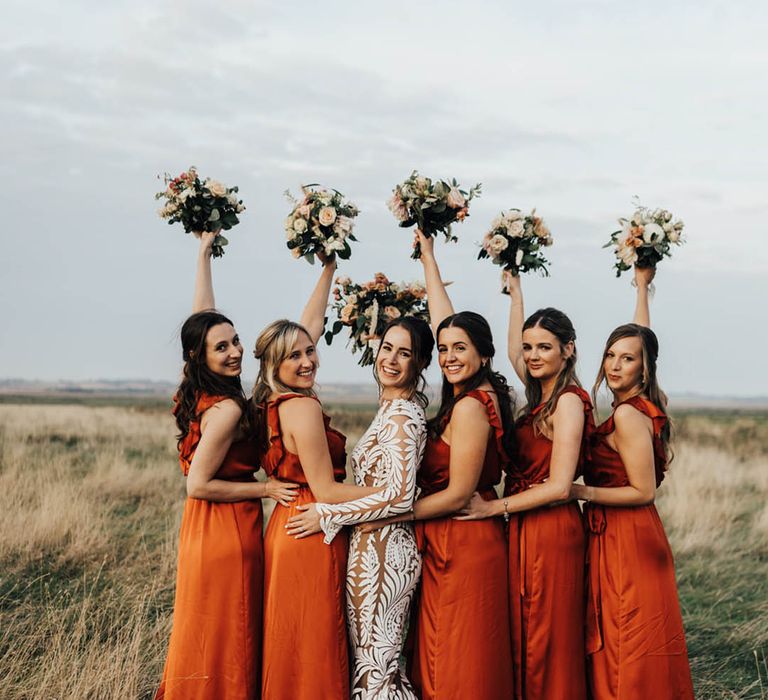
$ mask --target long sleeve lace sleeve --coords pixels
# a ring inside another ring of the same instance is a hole
[[[329,544],[343,526],[379,519],[406,512],[412,507],[416,485],[416,472],[423,456],[426,443],[426,418],[423,409],[412,401],[399,399],[392,402],[376,419],[375,429],[366,434],[364,449],[357,455],[363,472],[374,476],[372,485],[383,487],[381,491],[355,500],[333,505],[317,503],[316,507],[320,518],[321,527],[325,535],[324,541]]]

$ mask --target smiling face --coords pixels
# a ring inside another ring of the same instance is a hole
[[[556,335],[539,325],[523,330],[522,339],[523,359],[529,374],[535,379],[543,381],[557,377],[564,368],[567,359],[573,353],[574,345],[572,341],[562,346]]]
[[[239,337],[231,323],[221,323],[211,327],[206,335],[205,348],[205,362],[210,371],[215,374],[227,377],[240,377],[243,351]]]
[[[376,368],[378,380],[384,394],[410,389],[415,373],[411,335],[403,326],[393,326],[387,332],[382,340],[376,360]]]
[[[310,390],[314,385],[316,373],[319,362],[315,346],[306,333],[300,331],[289,355],[278,366],[277,378],[283,385],[293,389],[301,389]]]
[[[486,359],[481,356],[476,347],[471,341],[468,334],[462,329],[455,326],[447,326],[440,331],[438,339],[438,358],[439,364],[447,381],[453,385],[455,393],[461,391],[462,386],[478,372]]]
[[[618,395],[625,395],[633,392],[642,387],[643,367],[642,343],[640,337],[621,337],[609,347],[604,356],[603,365],[606,381],[611,391]]]

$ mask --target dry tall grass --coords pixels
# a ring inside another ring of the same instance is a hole
[[[0,695],[9,700],[144,699],[152,696],[161,671],[169,630],[175,572],[175,547],[184,487],[177,467],[172,419],[164,412],[112,407],[0,405]],[[674,466],[658,502],[675,553],[698,698],[767,698],[768,605],[765,588],[768,575],[768,470],[766,463],[768,421],[765,417],[683,416]],[[338,418],[353,442],[370,416],[370,411],[339,412]]]

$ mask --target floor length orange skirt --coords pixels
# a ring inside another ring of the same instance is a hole
[[[673,558],[663,527],[655,507],[651,505],[631,508],[588,506],[589,540],[589,612],[587,623],[588,668],[591,692],[595,700],[633,700],[638,697],[656,700],[692,700],[694,696],[676,585]]]
[[[285,534],[287,518],[300,513],[295,506],[315,502],[308,487],[302,487],[296,500],[288,507],[276,505],[270,518],[264,540],[265,560],[264,622],[262,678],[262,700],[342,700],[349,697],[349,666],[347,633],[345,613],[345,585],[348,543],[346,532],[339,532],[330,545],[324,543],[322,532],[300,540]]]
[[[498,518],[475,521],[455,521],[448,517],[419,523],[416,532],[423,558],[420,592],[415,605],[416,626],[410,668],[414,685],[422,700],[458,698],[477,700],[510,700],[513,687],[508,609],[507,556],[503,522]]]
[[[530,700],[585,700],[587,691],[585,664],[585,534],[580,510],[574,502],[565,505],[535,509],[512,517],[509,524],[509,577],[516,698]]]
[[[244,501],[233,503],[217,503],[191,498],[186,501],[180,530],[177,578],[172,630],[163,678],[155,700],[254,700],[259,697],[259,662],[261,654],[261,620],[262,586],[264,569],[262,540],[263,520],[261,501]]]

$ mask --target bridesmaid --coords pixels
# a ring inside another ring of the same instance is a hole
[[[609,335],[592,397],[605,381],[613,395],[613,413],[597,430],[584,475],[585,485],[573,485],[571,496],[587,501],[585,510],[588,527],[588,590],[587,645],[590,692],[595,700],[630,700],[636,698],[692,700],[694,696],[675,579],[673,556],[653,501],[658,487],[663,480],[669,457],[670,424],[666,412],[667,398],[658,385],[656,374],[658,341],[650,326],[647,291],[655,270],[634,268],[638,299],[633,323],[618,327]]]
[[[585,700],[586,694],[584,635],[584,582],[585,538],[580,510],[575,502],[566,503],[571,486],[580,469],[586,441],[592,428],[592,407],[588,394],[581,388],[576,373],[576,335],[568,316],[553,308],[540,309],[523,322],[524,314],[520,277],[505,274],[505,282],[510,296],[509,357],[526,390],[527,405],[516,425],[517,452],[505,484],[504,499],[488,500],[474,496],[462,520],[503,516],[509,523],[509,575],[514,664],[516,676],[515,697],[530,700]]]
[[[417,473],[423,456],[426,439],[426,418],[424,413],[428,400],[421,390],[424,385],[423,372],[430,363],[434,340],[429,325],[423,320],[405,317],[392,320],[385,329],[374,365],[374,373],[379,389],[381,407],[351,455],[356,484],[384,487],[382,491],[360,499],[335,505],[319,504],[297,507],[305,513],[289,520],[289,533],[301,538],[323,529],[326,534],[325,541],[329,544],[342,527],[412,511]],[[399,522],[370,533],[364,533],[358,528],[352,529],[346,582],[348,623],[354,661],[352,697],[356,700],[382,699],[417,700],[400,662],[408,615],[420,575],[421,561],[411,522]]]
[[[335,700],[349,697],[349,670],[344,598],[347,549],[347,533],[339,533],[328,547],[319,535],[297,540],[286,533],[287,520],[298,513],[296,506],[314,502],[337,503],[376,493],[382,489],[342,484],[345,474],[345,436],[331,427],[313,390],[319,361],[315,345],[323,332],[325,310],[335,268],[333,260],[325,260],[321,276],[299,323],[283,320],[275,321],[260,332],[254,353],[261,363],[252,398],[255,427],[266,474],[300,484],[297,499],[286,507],[276,507],[270,518],[265,535],[264,634],[262,680],[263,700]]]
[[[277,481],[258,482],[252,477],[258,468],[255,446],[248,438],[247,404],[240,381],[243,348],[230,319],[215,311],[210,269],[211,247],[215,234],[202,234],[192,314],[181,329],[184,364],[183,379],[175,395],[174,413],[179,431],[178,448],[187,491],[179,538],[178,565],[172,630],[162,682],[156,694],[156,700],[253,700],[259,696],[258,667],[261,642],[261,591],[263,574],[262,511],[260,499],[268,496],[286,505],[293,500],[296,485]]]
[[[455,313],[440,276],[433,250],[433,240],[418,233],[428,292],[429,314],[436,330],[439,363],[443,373],[441,405],[436,417],[430,422],[425,455],[417,477],[421,492],[412,513],[378,522],[390,523],[412,519],[419,521],[417,532],[423,559],[419,606],[412,624],[414,647],[410,662],[412,679],[418,695],[423,699],[468,698],[475,700],[507,700],[513,693],[508,605],[506,541],[502,521],[494,519],[475,522],[458,522],[451,517],[469,501],[474,490],[484,498],[493,498],[513,440],[503,426],[510,423],[513,409],[509,389],[503,376],[493,371],[491,364],[495,352],[489,325],[478,313],[466,312]],[[375,524],[361,526],[364,531]]]

